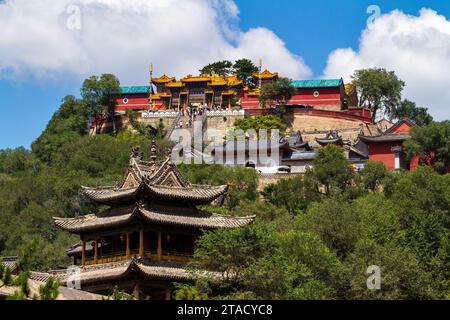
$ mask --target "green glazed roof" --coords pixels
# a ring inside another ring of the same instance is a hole
[[[339,87],[343,84],[343,80],[342,78],[340,79],[334,79],[314,80],[296,80],[292,81],[292,84],[297,88],[317,88],[322,87],[320,88],[327,87]]]
[[[149,93],[149,86],[127,86],[125,87],[121,87],[121,93],[124,94],[144,94]]]

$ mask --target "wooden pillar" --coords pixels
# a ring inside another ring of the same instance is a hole
[[[140,238],[139,249],[139,253],[140,257],[143,257],[144,255],[144,231],[142,228],[140,231]]]
[[[168,286],[165,290],[165,300],[171,300],[171,291],[169,287]]]
[[[162,237],[161,232],[158,232],[158,241],[157,245],[158,243],[157,250],[157,259],[160,260],[161,260],[162,256]]]
[[[95,239],[94,244],[94,264],[97,264],[98,262],[98,241],[99,240]]]
[[[84,266],[86,263],[86,241],[84,240],[82,240],[82,265]]]
[[[130,244],[130,235],[128,232],[126,235],[126,258],[129,259],[130,259],[131,255]]]

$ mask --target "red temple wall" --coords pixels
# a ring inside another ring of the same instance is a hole
[[[299,88],[296,95],[294,95],[288,103],[288,105],[305,105],[328,106],[335,106],[340,108],[342,103],[341,100],[341,94],[339,88]],[[315,98],[314,94],[317,91],[320,95]]]
[[[383,162],[390,171],[395,171],[395,154],[391,151],[391,147],[400,145],[402,144],[396,143],[373,143],[368,146],[369,150],[369,160],[374,161],[378,161]]]
[[[147,94],[135,94],[131,95],[122,95],[120,98],[116,99],[117,105],[117,111],[123,111],[127,109],[147,109],[149,105],[148,96]],[[128,99],[128,103],[126,105],[123,100],[126,98]]]

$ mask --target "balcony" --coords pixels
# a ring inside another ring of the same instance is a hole
[[[193,256],[191,254],[180,252],[167,250],[162,252],[160,258],[156,250],[150,251],[144,251],[143,257],[148,258],[154,260],[172,262],[187,263],[192,260]],[[131,250],[129,258],[125,252],[101,255],[98,258],[96,262],[94,257],[86,257],[85,265],[103,264],[110,263],[126,261],[133,257],[140,257],[139,250]]]

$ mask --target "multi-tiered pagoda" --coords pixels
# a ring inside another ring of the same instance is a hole
[[[220,228],[237,228],[251,223],[255,217],[239,218],[214,214],[200,210],[196,206],[208,204],[225,196],[229,188],[227,185],[217,187],[191,184],[182,177],[176,166],[169,158],[164,161],[156,161],[155,148],[152,149],[152,158],[150,162],[145,162],[139,149],[135,148],[130,158],[129,167],[122,181],[113,187],[82,188],[82,194],[100,205],[107,205],[108,209],[99,213],[73,218],[54,218],[55,225],[59,228],[80,236],[82,242],[70,250],[68,255],[74,258],[75,264],[80,264],[81,273],[80,280],[82,290],[102,294],[109,294],[114,286],[133,294],[139,298],[170,299],[172,282],[186,282],[192,280],[194,275],[184,269],[193,256],[196,241],[202,231]]]

